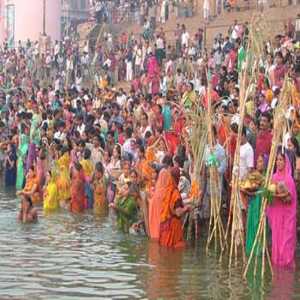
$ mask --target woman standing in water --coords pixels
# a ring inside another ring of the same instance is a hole
[[[19,141],[17,153],[17,169],[16,188],[17,190],[21,190],[23,188],[25,179],[25,173],[24,166],[28,150],[29,140],[29,129],[26,125],[22,123],[20,129]]]
[[[295,250],[296,244],[296,214],[297,198],[295,182],[292,176],[292,170],[290,162],[286,154],[280,151],[277,155],[276,162],[276,171],[272,178],[273,183],[277,186],[272,204],[268,206],[267,213],[268,220],[272,233],[272,264],[279,267],[294,267]]]
[[[256,235],[259,224],[260,218],[260,214],[262,198],[261,194],[257,193],[257,191],[260,187],[259,185],[256,189],[252,191],[241,189],[241,192],[249,196],[247,216],[246,239],[246,255],[249,256],[251,252]],[[260,175],[264,175],[265,171],[266,165],[263,155],[259,155],[257,159],[256,166],[257,171]]]
[[[14,144],[10,144],[10,142],[7,146],[7,149],[5,159],[5,165],[4,163],[5,169],[5,186],[8,187],[15,186],[16,182],[16,162],[17,158],[16,153],[16,148]]]
[[[18,218],[20,221],[24,223],[29,222],[33,222],[37,220],[37,213],[33,206],[33,200],[36,195],[38,187],[38,182],[35,171],[34,166],[32,166],[28,171],[28,173],[26,177],[26,184],[23,190],[18,192],[17,191],[17,196],[20,196],[21,200],[21,209]]]
[[[162,162],[164,167],[159,173],[158,179],[155,185],[155,189],[153,195],[149,200],[149,230],[151,239],[159,240],[160,222],[160,216],[162,204],[165,198],[170,196],[169,195],[173,189],[173,180],[170,171],[172,164],[172,156],[166,155]]]
[[[189,209],[189,207],[184,207],[180,193],[178,187],[180,176],[180,169],[176,167],[172,167],[170,172],[173,180],[172,185],[172,189],[169,194],[164,197],[162,203],[162,207],[160,217],[160,223],[159,242],[161,246],[176,248],[181,248],[185,246],[181,218]]]
[[[111,203],[110,206],[111,208],[115,209],[117,216],[117,225],[119,229],[126,233],[129,233],[129,230],[132,225],[137,221],[137,209],[138,211],[137,203],[135,197],[131,195],[130,188],[131,183],[125,183],[122,187],[119,193],[119,197],[116,199],[115,203]]]
[[[70,208],[71,212],[76,213],[82,213],[86,207],[87,206],[87,202],[85,194],[85,178],[81,164],[77,162],[74,166],[72,173],[71,188],[71,199]]]
[[[51,212],[55,211],[59,209],[59,196],[58,189],[56,181],[57,181],[57,175],[56,171],[52,170],[54,171],[49,171],[46,176],[46,186],[44,190],[43,197],[43,206],[44,212]]]
[[[98,214],[106,214],[108,211],[108,205],[106,197],[106,188],[107,184],[104,175],[104,168],[101,162],[97,162],[95,166],[95,171],[93,177],[92,184],[93,188],[94,204],[94,212]]]
[[[35,222],[38,220],[38,216],[37,211],[33,206],[32,202],[30,198],[31,197],[24,197],[23,199],[22,197],[21,208],[18,216],[18,220],[23,223],[30,223]]]

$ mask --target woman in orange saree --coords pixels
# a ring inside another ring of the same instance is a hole
[[[76,163],[73,170],[71,184],[71,194],[70,211],[74,213],[79,213],[83,212],[87,205],[87,201],[85,195],[85,177],[83,171],[83,169],[80,163]]]
[[[93,187],[94,205],[94,212],[97,214],[102,215],[106,215],[108,211],[108,203],[106,197],[106,191],[107,193],[106,185],[107,185],[105,180],[104,173],[104,168],[101,162],[97,162],[99,163],[96,163],[95,170],[92,183]]]
[[[60,204],[64,207],[66,203],[70,200],[71,197],[70,192],[70,188],[71,184],[70,179],[70,171],[69,173],[70,168],[71,160],[68,149],[67,148],[63,148],[61,152],[61,156],[58,158],[57,162],[58,174],[56,182],[58,190],[58,197]]]
[[[178,185],[180,177],[180,169],[176,167],[172,167],[170,172],[172,177],[172,191],[167,195],[163,199],[161,212],[160,217],[160,223],[159,244],[162,246],[174,248],[181,248],[185,246],[181,217],[183,214],[189,210],[189,208],[184,206],[178,189]]]
[[[169,196],[173,189],[173,180],[170,172],[170,168],[172,164],[172,156],[166,155],[162,162],[165,167],[160,171],[157,182],[156,183],[154,192],[153,196],[149,200],[149,231],[151,239],[159,239],[160,220],[161,206],[165,198]]]

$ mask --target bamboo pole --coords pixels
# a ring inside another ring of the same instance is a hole
[[[240,205],[239,174],[240,154],[241,138],[245,114],[245,107],[246,101],[252,93],[252,88],[256,81],[258,70],[258,66],[263,53],[264,45],[264,40],[263,35],[269,30],[265,30],[264,24],[262,18],[254,15],[250,24],[248,43],[246,50],[246,61],[244,66],[242,66],[242,71],[240,75],[240,97],[239,99],[240,103],[239,110],[240,116],[236,149],[234,159],[234,171],[232,175],[232,190],[229,215],[225,235],[226,240],[230,239],[229,256],[229,267],[232,265],[233,257],[236,261],[240,249],[243,259],[244,264],[246,260],[244,245],[244,231],[242,217],[242,213]],[[259,228],[261,229],[263,224],[260,223]]]
[[[185,141],[190,148],[192,154],[194,165],[193,163],[192,181],[200,185],[201,178],[200,175],[203,165],[204,158],[205,146],[207,138],[207,134],[206,117],[203,111],[198,104],[197,106],[196,104],[195,111],[187,113],[188,126],[191,131],[189,135],[185,137]],[[195,241],[198,237],[197,223],[194,217],[194,210],[199,207],[200,199],[194,196],[191,199],[191,204],[194,209],[186,215],[184,224],[184,228],[186,228],[187,239],[190,240],[192,239],[193,226],[195,226]]]
[[[241,214],[242,214],[239,201],[240,201],[239,180],[240,151],[242,133],[246,108],[246,100],[250,94],[251,90],[251,84],[246,89],[246,85],[248,74],[248,68],[250,63],[250,59],[249,55],[247,55],[245,67],[243,71],[241,83],[240,96],[240,105],[239,109],[240,117],[238,129],[238,134],[235,153],[234,158],[234,171],[232,175],[232,192],[230,206],[233,208],[230,211],[232,223],[231,226],[230,252],[229,257],[229,268],[232,264],[233,252],[233,248],[235,248],[234,257],[237,258],[238,252],[238,248],[241,248],[243,256],[243,262],[245,261],[244,240],[244,233]],[[230,223],[228,223],[226,233],[228,237]]]
[[[209,171],[210,179],[209,177],[210,195],[210,207],[211,205],[210,213],[210,217],[206,250],[207,254],[210,244],[214,239],[215,247],[216,249],[218,247],[223,250],[225,241],[224,236],[224,230],[222,221],[220,216],[221,204],[221,190],[219,177],[216,165],[211,165],[213,166],[209,166]],[[208,86],[208,112],[207,116],[208,136],[209,151],[211,156],[213,154],[215,149],[213,133],[213,115],[211,99],[211,86],[210,79],[207,72]]]

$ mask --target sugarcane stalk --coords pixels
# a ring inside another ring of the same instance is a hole
[[[208,238],[206,248],[207,253],[213,238],[215,243],[215,247],[219,246],[222,250],[224,239],[224,230],[220,229],[223,225],[220,216],[219,218],[220,212],[220,207],[219,203],[221,202],[220,193],[219,194],[220,187],[219,183],[218,172],[216,166],[212,165],[213,166],[209,166],[209,170],[210,178],[209,182],[210,186],[210,217],[208,233]],[[211,97],[211,90],[210,79],[207,72],[206,74],[208,81],[208,113],[207,117],[208,131],[208,138],[209,150],[210,154],[214,154],[214,150],[213,133],[212,134],[213,127],[213,119]]]

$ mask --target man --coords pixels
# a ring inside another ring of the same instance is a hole
[[[176,28],[174,33],[176,42],[176,57],[180,57],[181,49],[181,39],[182,31],[180,27],[180,24],[177,23]]]
[[[58,140],[63,143],[65,140],[67,136],[66,131],[66,125],[64,121],[60,121],[57,130],[54,134],[54,139]]]
[[[209,169],[215,166],[217,169],[220,191],[220,195],[222,195],[223,185],[223,177],[227,167],[227,160],[224,148],[220,144],[217,138],[217,131],[215,127],[213,127],[213,146],[211,150],[207,144],[204,154],[204,158],[206,162],[206,165],[203,171],[204,171],[203,177],[205,181],[204,184],[204,189],[202,206],[199,213],[201,219],[208,220],[210,216],[210,207],[211,191],[210,182],[209,177],[210,179],[210,173]],[[213,156],[217,159],[213,163],[211,159]]]
[[[252,170],[254,167],[254,152],[252,147],[248,141],[247,138],[247,134],[245,126],[242,130],[242,135],[241,139],[240,152],[239,172],[239,178],[241,179],[245,179]]]
[[[119,106],[119,107],[123,107],[125,105],[127,98],[125,93],[123,89],[121,88],[119,88],[119,92],[117,94],[116,101]]]
[[[241,29],[240,25],[239,25],[237,20],[235,20],[233,25],[231,27],[231,39],[233,42],[237,40],[241,35]]]
[[[131,161],[134,159],[135,152],[134,149],[135,143],[135,139],[131,136],[133,135],[133,131],[132,128],[128,127],[127,129],[126,127],[125,134],[126,139],[125,141],[122,148],[124,157],[125,157]]]
[[[254,168],[254,152],[252,147],[248,141],[247,138],[247,134],[245,126],[244,128],[243,126],[242,133],[240,149],[239,173],[239,179],[241,180],[245,179]],[[247,200],[243,197],[242,196],[238,199],[240,199],[239,203],[242,213],[242,218],[243,226],[245,229],[246,220]],[[233,168],[236,169],[236,167]],[[235,172],[235,170],[232,171]]]
[[[92,144],[90,151],[91,149],[91,160],[94,166],[99,162],[101,162],[103,159],[103,150],[101,147],[101,143],[103,144],[102,138],[98,135],[95,135],[93,138],[93,146]]]
[[[295,38],[298,43],[300,40],[300,14],[297,14],[297,16],[295,24]]]
[[[187,48],[189,44],[190,35],[189,34],[186,30],[185,26],[183,24],[182,27],[181,42],[181,47],[183,48]]]
[[[270,129],[271,117],[266,111],[265,113],[262,113],[260,118],[259,125],[259,129],[256,140],[255,153],[255,160],[256,162],[258,156],[261,155],[269,155],[271,150],[272,140],[272,133]]]

